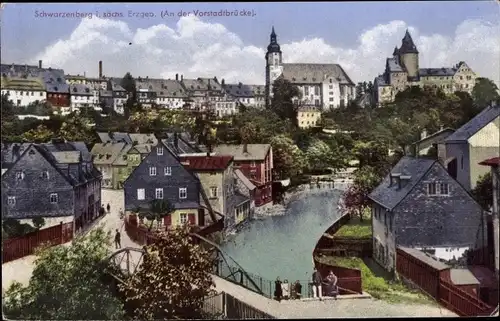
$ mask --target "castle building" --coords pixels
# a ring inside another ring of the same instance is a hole
[[[383,74],[376,77],[374,81],[375,91],[375,99],[378,104],[390,102],[394,100],[397,93],[403,91],[410,86],[414,86],[438,88],[448,94],[460,91],[471,93],[476,81],[477,76],[471,68],[466,63],[462,61],[450,68],[419,68],[419,53],[408,30],[407,29],[400,48],[395,47],[392,58],[387,58],[385,70]]]
[[[346,105],[347,103],[355,98],[355,85],[347,74],[339,64],[288,63],[286,65],[282,60],[282,52],[280,46],[277,41],[277,36],[273,26],[270,38],[270,43],[267,48],[266,58],[266,83],[265,88],[266,106],[270,104],[272,96],[272,88],[273,84],[278,78],[282,77],[298,87],[302,94],[301,103],[302,106],[312,106],[319,110],[331,109]]]

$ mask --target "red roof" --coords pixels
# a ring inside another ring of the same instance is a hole
[[[233,160],[233,156],[184,156],[179,158],[180,160],[186,168],[193,170],[204,171],[210,171],[225,170]]]
[[[483,161],[479,163],[480,165],[495,166],[500,166],[500,157],[494,157],[496,158],[491,158]]]

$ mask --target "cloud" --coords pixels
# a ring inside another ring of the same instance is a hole
[[[245,43],[234,33],[221,24],[204,22],[195,16],[180,18],[174,29],[162,24],[143,29],[131,30],[125,22],[98,18],[84,19],[67,39],[61,39],[45,48],[32,61],[43,60],[45,65],[62,68],[68,73],[82,73],[86,71],[88,75],[97,75],[98,60],[103,61],[105,75],[122,77],[128,70],[135,76],[174,78],[176,73],[183,74],[185,78],[212,77],[224,78],[228,82],[240,82],[256,84],[264,84],[265,66],[264,56],[266,48],[261,48]],[[319,38],[313,38],[281,44],[284,62],[340,63],[354,81],[370,81],[385,69],[385,58],[391,55],[395,46],[399,45],[406,29],[409,29],[420,52],[420,67],[450,67],[461,61],[465,61],[481,76],[490,78],[498,83],[500,79],[500,67],[499,63],[500,51],[500,22],[493,23],[481,20],[466,20],[457,27],[454,34],[450,36],[438,34],[422,34],[418,28],[408,25],[403,21],[393,21],[375,26],[366,30],[359,36],[356,46],[352,48],[343,48]]]

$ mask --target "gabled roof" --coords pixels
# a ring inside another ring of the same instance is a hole
[[[437,161],[437,160],[425,158],[416,158],[405,156],[393,167],[391,171],[375,189],[370,193],[368,197],[375,202],[390,210],[394,209],[411,191],[422,179],[429,170]],[[390,176],[394,173],[399,173],[403,176],[409,176],[411,177],[406,184],[399,188],[398,184],[393,184],[390,187]]]
[[[354,84],[347,74],[339,64],[324,64],[302,63],[296,63],[292,64],[283,64],[283,77],[293,83],[321,83],[328,77],[333,77],[341,84],[354,85]]]
[[[258,160],[256,161],[264,160],[270,150],[271,144],[246,144],[246,152],[244,149],[244,145],[222,145],[218,145],[214,147],[214,151],[219,155],[230,155],[234,156],[234,161],[247,161]]]
[[[458,129],[444,141],[447,143],[450,142],[462,142],[466,141],[484,127],[500,116],[500,105],[496,105],[492,106],[489,106],[482,111],[468,122]]]
[[[136,142],[140,145],[144,144],[155,145],[158,143],[158,140],[154,134],[150,133],[130,133],[129,136],[132,142]]]
[[[441,262],[429,255],[417,249],[399,246],[397,248],[416,258],[433,268],[439,271],[448,269],[451,267],[446,264]]]
[[[112,165],[120,154],[122,150],[127,144],[123,142],[113,143],[114,142],[108,143],[96,143],[93,147],[91,152],[94,157],[94,164],[99,165]]]
[[[400,48],[399,47],[399,52],[400,54],[411,53],[418,53],[417,47],[416,46],[408,30],[407,29],[404,37],[402,40],[402,44]]]
[[[494,157],[496,158],[491,158],[483,161],[478,164],[482,165],[495,167],[500,166],[500,157]]]
[[[70,94],[73,95],[92,96],[93,94],[92,90],[88,85],[82,84],[73,84],[71,85],[70,86]]]
[[[233,156],[218,156],[212,155],[214,156],[183,156],[179,158],[183,166],[191,170],[198,171],[224,171],[230,165],[233,160]]]
[[[451,128],[445,128],[436,132],[421,139],[417,141],[412,143],[412,145],[418,144],[428,140],[435,137],[436,136],[440,135],[447,132],[453,133],[455,130]]]

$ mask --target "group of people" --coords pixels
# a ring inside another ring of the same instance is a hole
[[[314,268],[311,285],[312,285],[312,297],[321,299],[324,296],[332,297],[336,298],[338,294],[338,289],[337,284],[338,278],[331,270],[324,280],[321,274]],[[299,280],[292,284],[289,284],[287,278],[282,282],[278,276],[275,282],[275,287],[274,296],[277,301],[292,299],[302,299],[302,286]]]
[[[292,284],[289,284],[288,280],[286,279],[282,282],[278,276],[275,282],[275,289],[274,296],[277,301],[292,299],[300,299],[302,296],[302,286],[299,280]]]

